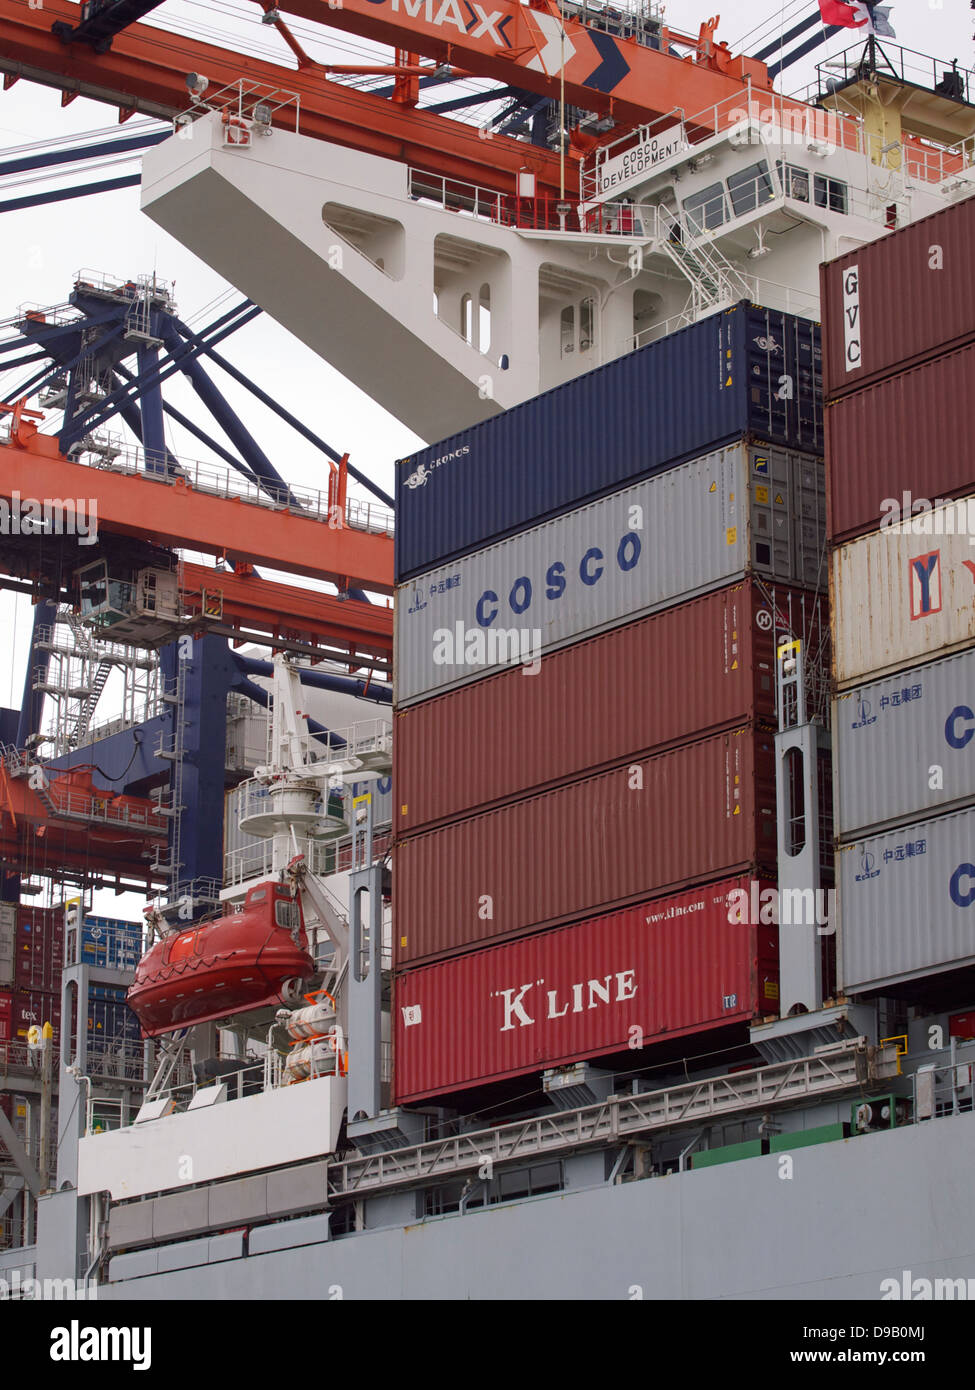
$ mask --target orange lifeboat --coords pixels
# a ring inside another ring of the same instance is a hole
[[[228,910],[218,918],[199,922],[184,931],[173,931],[152,946],[140,962],[126,1000],[139,1019],[144,1035],[150,1037],[264,1007],[286,1005],[296,983],[314,973],[299,900],[293,899],[289,887],[270,880],[248,890],[242,911]]]

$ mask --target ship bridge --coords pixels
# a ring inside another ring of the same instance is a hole
[[[928,87],[921,86],[917,55],[897,50],[906,79],[887,70],[877,83],[833,75],[828,100],[798,100],[748,86],[716,105],[690,113],[679,108],[594,150],[581,164],[579,194],[561,199],[540,189],[525,170],[505,193],[306,136],[266,125],[238,83],[178,119],[179,135],[146,153],[142,208],[154,219],[422,437],[440,439],[743,298],[818,319],[818,264],[939,209],[972,189],[973,108],[963,73],[947,95],[934,81],[944,65],[930,59]]]

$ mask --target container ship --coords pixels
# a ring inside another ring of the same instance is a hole
[[[168,283],[79,273],[66,304],[22,312],[4,324],[0,363],[43,363],[4,407],[3,506],[36,494],[97,499],[99,536],[9,529],[0,541],[4,583],[36,600],[23,708],[2,712],[0,968],[0,1278],[73,1280],[102,1299],[874,1299],[959,1296],[975,1286],[975,1218],[967,1200],[975,1058],[975,466],[969,460],[975,339],[975,90],[968,70],[900,47],[879,7],[812,3],[752,56],[731,53],[711,22],[679,34],[656,8],[557,3],[392,8],[345,0],[328,24],[395,51],[395,62],[361,71],[312,63],[290,18],[265,5],[264,23],[298,55],[294,72],[181,37],[162,55],[142,7],[118,0],[24,12],[0,0],[11,40],[3,71],[171,122],[143,135],[142,210],[246,296],[203,330],[185,324]],[[396,462],[394,497],[229,363],[217,344],[263,309],[429,443]],[[279,472],[207,372],[216,362],[322,454],[323,487],[309,491]],[[775,90],[783,71],[845,25],[849,42],[800,97]],[[233,446],[228,450],[171,403],[161,385],[178,370]],[[170,448],[166,419],[191,429],[222,463],[192,464]],[[421,92],[473,76],[504,85],[421,105]],[[143,894],[141,921],[98,913],[109,890]],[[119,696],[110,722],[94,716],[110,680]],[[481,128],[450,115],[492,101]]]

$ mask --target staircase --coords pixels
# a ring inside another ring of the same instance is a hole
[[[78,747],[87,736],[96,706],[108,680],[113,663],[109,660],[101,659],[98,664],[91,687],[84,699],[72,736],[73,747]]]
[[[654,250],[665,253],[690,284],[695,317],[704,314],[716,308],[750,298],[752,291],[748,282],[712,241],[695,234],[685,220],[661,205],[652,210],[655,216]]]

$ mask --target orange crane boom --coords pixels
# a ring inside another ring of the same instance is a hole
[[[707,45],[705,62],[683,59],[563,15],[553,0],[524,5],[517,0],[361,0],[343,0],[333,9],[326,0],[288,0],[289,13],[392,46],[410,49],[440,63],[452,63],[478,75],[495,78],[559,100],[564,76],[564,102],[635,125],[650,122],[681,106],[691,115],[725,101],[749,81],[758,89],[772,89],[766,66],[755,58],[732,57],[722,45]]]
[[[0,0],[0,66],[6,89],[20,78],[60,89],[64,105],[79,95],[116,106],[122,118],[138,113],[170,120],[192,104],[185,79],[189,73],[205,73],[213,91],[242,79],[299,95],[301,103],[301,133],[508,193],[521,169],[535,173],[540,188],[553,193],[559,186],[559,159],[553,152],[501,135],[486,140],[475,126],[406,106],[331,80],[317,64],[296,70],[136,23],[117,36],[109,52],[98,54],[83,44],[64,45],[51,31],[53,21],[76,22],[81,11],[66,0],[48,0],[42,9],[32,9],[22,0]]]
[[[244,78],[301,95],[301,132],[508,193],[519,170],[534,172],[540,191],[553,192],[561,185],[557,153],[454,120],[329,80],[325,67],[305,61],[295,70],[138,23],[123,29],[106,52],[98,53],[84,43],[65,44],[52,31],[52,23],[76,25],[81,7],[57,0],[34,10],[22,0],[0,0],[1,64],[5,87],[20,77],[60,88],[65,103],[80,94],[118,106],[124,117],[136,111],[169,119],[190,105],[184,80],[190,72],[206,74],[212,91]],[[343,0],[333,8],[326,0],[289,0],[288,12],[328,27],[390,45],[402,55],[419,56],[608,116],[624,127],[648,123],[681,107],[690,117],[747,92],[760,103],[772,94],[767,69],[759,60],[734,56],[713,38],[714,20],[703,26],[696,52],[684,59],[561,15],[551,0],[525,6],[513,0]],[[569,195],[577,189],[577,167],[571,160],[565,189]]]

